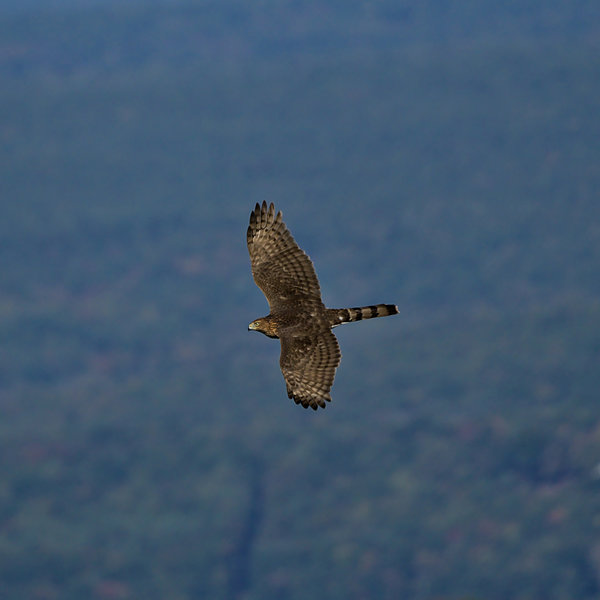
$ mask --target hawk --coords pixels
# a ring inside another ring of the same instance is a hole
[[[399,312],[396,305],[381,304],[365,307],[337,309],[327,309],[322,301],[319,283],[311,260],[297,244],[283,222],[281,211],[276,213],[272,202],[269,207],[263,200],[262,206],[257,203],[250,215],[250,221],[247,233],[247,241],[254,280],[266,297],[270,308],[270,314],[251,322],[247,329],[258,331],[272,338],[279,338],[281,343],[280,365],[286,384],[288,397],[305,408],[325,408],[327,402],[331,401],[330,391],[341,356],[337,340],[331,329],[343,323],[365,319],[393,315]]]

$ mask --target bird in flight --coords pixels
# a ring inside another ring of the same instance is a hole
[[[286,384],[288,397],[305,408],[325,408],[327,402],[331,401],[330,391],[341,356],[337,340],[331,329],[343,323],[365,319],[393,315],[399,312],[396,305],[380,304],[364,307],[333,309],[326,308],[321,298],[320,287],[312,261],[297,244],[284,224],[280,210],[276,215],[273,203],[269,206],[263,201],[262,206],[257,203],[250,215],[247,240],[254,280],[266,297],[270,307],[270,315],[252,321],[248,328],[262,333],[272,338],[279,338],[281,343],[280,365]]]

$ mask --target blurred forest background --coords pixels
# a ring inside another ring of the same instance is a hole
[[[214,0],[146,2],[3,0],[0,17],[0,597],[9,599],[227,599],[590,600],[600,598],[600,4],[587,1],[309,0]],[[268,310],[250,275],[245,236],[250,209],[261,200],[274,201],[298,242],[314,259],[328,307],[397,302],[400,316],[336,329],[344,356],[327,411],[305,411],[288,401],[278,364],[279,344],[246,330],[248,323]]]

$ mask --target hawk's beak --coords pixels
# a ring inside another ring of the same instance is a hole
[[[251,331],[249,330],[254,330],[255,328],[255,323],[253,322],[248,325],[248,330]]]

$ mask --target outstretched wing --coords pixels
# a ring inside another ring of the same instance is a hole
[[[254,280],[266,296],[272,312],[290,307],[297,308],[298,304],[306,305],[317,304],[322,305],[319,283],[311,260],[297,244],[283,222],[281,211],[276,214],[272,202],[268,208],[264,201],[261,206],[257,203],[255,209],[250,216],[250,222],[247,232],[247,240]]]
[[[281,347],[280,364],[283,375],[286,382],[288,397],[305,408],[311,407],[316,411],[318,406],[325,408],[325,401],[332,401],[329,393],[335,377],[335,371],[341,360],[341,354],[336,337],[330,330],[326,330],[312,336],[302,337],[285,336],[281,338]]]

